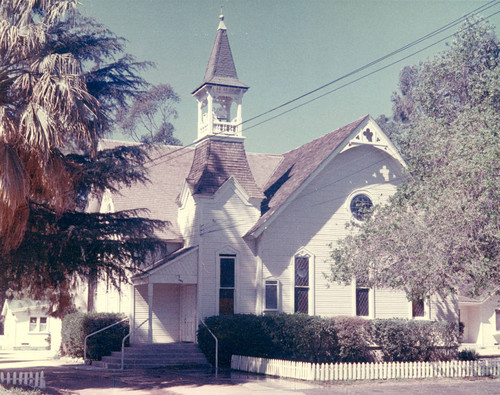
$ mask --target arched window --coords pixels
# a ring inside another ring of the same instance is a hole
[[[309,257],[305,256],[295,256],[295,303],[294,312],[308,314],[309,312]]]

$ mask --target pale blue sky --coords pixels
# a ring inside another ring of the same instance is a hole
[[[243,0],[81,0],[83,13],[95,18],[116,33],[130,41],[126,50],[140,60],[154,61],[158,67],[145,73],[145,78],[153,84],[170,83],[183,100],[177,107],[179,118],[174,122],[177,137],[186,145],[196,140],[197,114],[196,103],[190,93],[202,80],[216,33],[221,3],[224,8],[225,21],[239,79],[251,87],[243,99],[243,118],[247,119],[333,80],[399,48],[489,2],[476,0],[449,0],[435,1],[413,0]],[[368,114],[375,118],[382,113],[391,114],[391,93],[396,90],[399,72],[404,65],[411,65],[434,55],[445,47],[441,44],[285,115],[253,128],[249,128],[266,117],[244,125],[245,145],[249,152],[282,153]],[[454,28],[366,71],[371,71],[422,48],[458,30]],[[483,13],[483,17],[500,11],[500,2]],[[490,17],[490,22],[498,28],[500,24],[500,13]],[[327,91],[341,84],[333,84]]]

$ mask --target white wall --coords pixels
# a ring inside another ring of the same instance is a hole
[[[200,318],[218,314],[219,276],[219,267],[218,254],[223,253],[236,254],[235,281],[235,313],[256,313],[256,275],[257,259],[250,246],[241,238],[260,217],[260,207],[249,202],[245,193],[240,191],[234,182],[229,179],[213,197],[207,198],[199,197],[200,215],[199,276],[199,293],[198,298]]]
[[[310,286],[315,290],[315,303],[309,313],[324,316],[355,315],[353,285],[347,286],[328,283],[324,276],[330,269],[331,243],[343,238],[347,235],[345,224],[353,219],[349,208],[350,198],[356,193],[366,193],[376,205],[385,201],[396,191],[397,186],[403,179],[400,163],[383,151],[370,146],[361,146],[346,151],[339,155],[325,168],[269,226],[263,233],[259,241],[258,250],[263,262],[263,278],[273,276],[281,281],[282,311],[290,313],[294,311],[294,286],[293,257],[302,248],[313,253],[315,266]],[[408,301],[402,292],[375,290],[375,317],[409,317]]]
[[[56,353],[59,349],[61,340],[61,320],[57,318],[47,316],[47,314],[39,308],[33,308],[28,311],[19,311],[14,314],[8,309],[4,324],[3,348],[9,348],[46,349],[54,350]],[[30,317],[37,317],[37,326],[30,332]],[[40,330],[40,318],[45,317],[47,321],[46,330]]]
[[[180,285],[162,284],[154,284],[153,289],[153,323],[152,327],[153,343],[159,343],[178,342],[180,339],[180,324],[179,320],[180,298]]]
[[[460,305],[460,320],[465,324],[464,333],[464,342],[471,343],[476,343],[477,345],[486,347],[500,344],[500,331],[496,331],[496,310],[500,310],[500,295],[494,295],[481,304],[469,305]]]

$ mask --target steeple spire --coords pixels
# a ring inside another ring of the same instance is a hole
[[[199,104],[198,119],[198,141],[208,135],[218,135],[237,137],[242,137],[241,98],[249,87],[238,79],[237,73],[227,35],[227,29],[224,22],[224,16],[221,9],[220,20],[214,44],[210,56],[202,84],[192,92]]]
[[[222,6],[221,7],[221,11],[219,17],[220,21],[219,23],[218,30],[227,30],[227,29],[224,23],[224,18]]]

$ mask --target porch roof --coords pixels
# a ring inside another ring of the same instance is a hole
[[[139,273],[133,276],[131,280],[134,285],[149,283],[189,284],[197,284],[198,260],[198,246],[193,246],[180,249],[159,260],[145,268]]]
[[[481,294],[472,296],[471,293],[467,287],[463,287],[463,288],[459,290],[459,304],[468,305],[479,305],[485,302],[492,296],[500,292],[500,288],[496,287],[491,287],[484,290]]]

